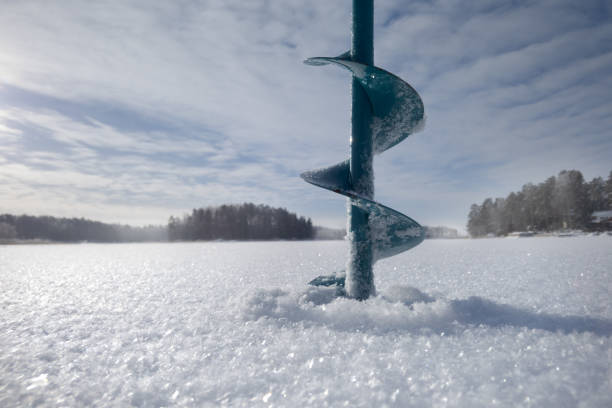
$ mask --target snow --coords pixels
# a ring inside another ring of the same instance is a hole
[[[317,276],[342,270],[348,249],[345,242],[224,243],[0,246],[0,406],[303,406],[602,407],[612,407],[612,301],[612,236],[591,237],[460,240],[430,240],[406,253],[377,262],[374,270],[378,295],[364,302],[333,297],[333,289],[309,287],[305,283]]]

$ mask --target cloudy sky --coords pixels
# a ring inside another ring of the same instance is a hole
[[[137,225],[165,223],[170,215],[180,215],[195,207],[240,202],[265,203],[312,217],[317,224],[341,228],[345,222],[345,203],[342,197],[304,183],[298,176],[301,172],[339,162],[349,155],[350,73],[339,69],[303,66],[305,57],[338,55],[350,47],[350,0],[302,0],[70,1],[0,0],[0,212],[75,216]],[[463,229],[470,204],[517,190],[528,181],[539,182],[563,169],[581,169],[586,179],[607,175],[612,168],[612,10],[611,1],[469,1],[451,0],[429,1],[375,0],[375,64],[407,80],[422,95],[428,121],[425,129],[375,159],[376,199],[428,225],[446,225]]]

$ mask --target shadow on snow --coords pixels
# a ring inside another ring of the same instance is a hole
[[[284,324],[324,325],[337,330],[350,331],[356,330],[380,333],[403,331],[425,334],[429,332],[453,334],[460,334],[467,329],[481,326],[494,328],[515,327],[566,333],[591,333],[601,336],[612,336],[612,320],[571,315],[567,316],[535,312],[496,302],[477,296],[461,299],[450,300],[426,294],[413,287],[397,286],[391,288],[386,292],[364,302],[360,302],[336,296],[334,288],[309,287],[305,292],[294,293],[278,289],[268,290],[260,290],[246,298],[242,313],[244,320],[256,320],[264,318]]]

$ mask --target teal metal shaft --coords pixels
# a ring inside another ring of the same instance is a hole
[[[354,192],[363,197],[373,199],[374,194],[373,175],[373,154],[372,127],[373,113],[369,99],[361,83],[357,78],[353,76],[352,83],[352,119],[350,169],[351,180]],[[353,199],[349,199],[349,223],[350,251],[347,270],[345,289],[349,296],[363,301],[375,293],[372,268],[373,260],[372,237],[368,212],[354,204]],[[351,57],[352,61],[369,66],[373,66],[373,0],[353,0],[352,38]]]

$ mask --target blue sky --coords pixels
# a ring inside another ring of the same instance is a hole
[[[0,212],[74,216],[139,225],[165,223],[170,215],[180,215],[195,207],[240,202],[265,203],[312,217],[316,224],[339,227],[345,224],[345,199],[302,182],[299,173],[339,162],[349,155],[350,77],[345,70],[303,66],[306,57],[339,55],[350,47],[350,0],[304,0],[100,1],[0,1]],[[612,168],[612,10],[610,1],[421,1],[375,0],[375,64],[403,78],[423,96],[427,118],[426,128],[375,159],[376,199],[427,225],[445,225],[464,229],[470,204],[518,190],[527,181],[539,182],[563,169],[581,169],[586,179],[607,175]]]

